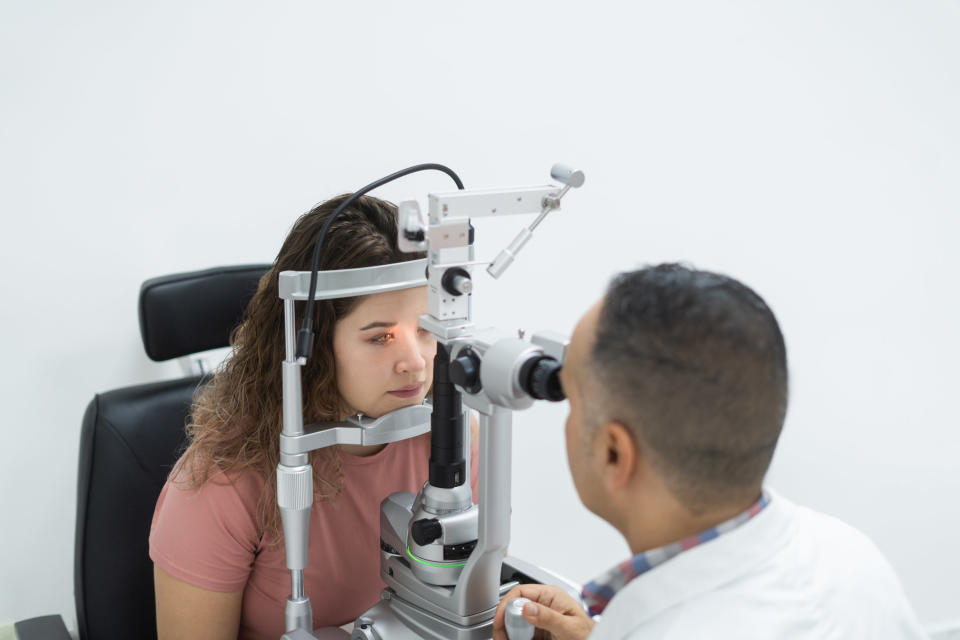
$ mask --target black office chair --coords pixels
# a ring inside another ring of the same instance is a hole
[[[80,441],[75,542],[74,583],[79,640],[124,640],[157,638],[152,563],[148,555],[148,537],[156,499],[185,442],[185,422],[194,394],[203,376],[191,377],[123,388],[96,395],[84,414]],[[163,361],[229,345],[229,333],[238,325],[262,275],[271,265],[247,265],[171,275],[145,281],[141,288],[139,304],[140,329],[147,355],[155,361]],[[16,622],[15,631],[20,640],[70,640],[64,621],[55,614]]]

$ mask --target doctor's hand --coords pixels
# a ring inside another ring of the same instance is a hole
[[[515,587],[503,598],[496,612],[493,625],[493,640],[508,640],[505,625],[505,609],[510,601],[519,597],[528,598],[531,602],[524,605],[522,617],[537,628],[534,639],[567,640],[583,640],[590,634],[595,624],[576,600],[560,587],[547,585],[528,584]]]

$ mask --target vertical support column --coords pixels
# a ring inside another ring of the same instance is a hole
[[[454,605],[458,614],[466,616],[485,611],[498,605],[501,568],[509,544],[510,532],[511,494],[512,410],[493,405],[491,415],[481,414],[480,430],[479,502],[478,543],[461,575],[454,593]]]
[[[286,632],[302,629],[313,633],[312,608],[304,589],[304,571],[308,563],[308,548],[310,517],[313,499],[313,473],[308,454],[282,455],[277,470],[277,499],[282,521],[287,566],[291,571],[291,594],[286,603],[285,614]],[[283,407],[283,434],[289,436],[303,434],[303,409],[301,385],[301,364],[297,360],[295,350],[295,309],[293,300],[284,300],[285,347],[286,357],[282,364]]]

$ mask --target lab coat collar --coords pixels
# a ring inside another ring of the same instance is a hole
[[[776,492],[766,489],[771,501],[764,510],[747,522],[719,537],[690,549],[634,579],[619,592],[605,609],[598,627],[603,633],[603,637],[619,638],[650,618],[671,607],[711,591],[747,573],[777,552],[789,540],[794,521],[795,506]]]

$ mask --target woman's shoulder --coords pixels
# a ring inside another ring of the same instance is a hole
[[[259,496],[263,489],[265,480],[262,472],[250,466],[232,469],[225,469],[214,462],[187,464],[182,458],[175,466],[165,484],[178,491],[196,494],[208,494],[212,496],[221,496],[232,492],[240,497]]]
[[[213,539],[227,535],[238,540],[258,541],[260,537],[259,510],[264,480],[256,470],[249,468],[225,471],[218,467],[200,471],[183,467],[177,467],[162,489],[157,502],[152,524],[153,534],[162,531],[173,533],[185,530]]]
[[[154,520],[162,517],[197,526],[219,523],[234,530],[243,530],[254,536],[258,526],[258,513],[265,483],[263,475],[256,469],[249,467],[238,469],[226,470],[212,463],[202,467],[177,464],[162,490],[157,502]]]
[[[262,538],[258,519],[259,494],[256,488],[264,483],[253,469],[226,472],[220,469],[210,469],[207,476],[191,476],[186,469],[179,468],[168,480],[161,492],[156,505],[149,538],[150,557],[156,564],[175,577],[201,587],[216,591],[233,591],[243,588]]]

